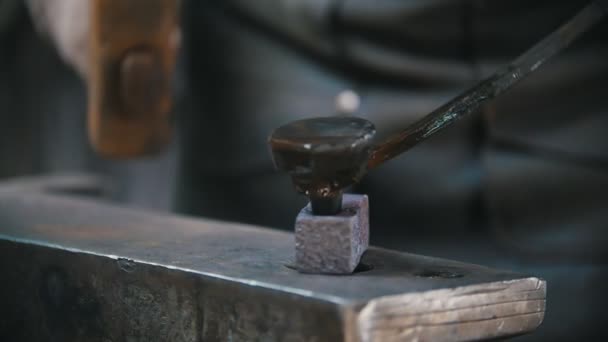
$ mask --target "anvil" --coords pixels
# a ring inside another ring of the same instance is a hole
[[[362,265],[356,273],[348,276],[303,274],[293,269],[293,234],[240,224],[182,217],[120,207],[89,198],[77,197],[73,193],[97,193],[89,178],[71,176],[15,181],[0,185],[0,326],[0,341],[253,341],[317,341],[474,340],[504,337],[531,332],[542,322],[545,310],[546,282],[536,277],[474,265],[371,247],[362,258]]]

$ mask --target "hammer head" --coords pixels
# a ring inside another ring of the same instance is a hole
[[[375,126],[370,122],[361,118],[351,117],[323,117],[295,121],[280,127],[273,132],[269,140],[275,165],[280,170],[287,172],[292,178],[296,190],[309,196],[314,215],[333,215],[339,212],[341,208],[342,190],[360,180],[367,170],[367,164],[372,148],[372,141],[375,134]]]

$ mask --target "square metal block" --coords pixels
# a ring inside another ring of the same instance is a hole
[[[343,199],[342,210],[338,215],[330,216],[317,216],[312,214],[310,204],[301,210],[296,219],[295,228],[295,237],[296,247],[295,266],[298,271],[305,273],[340,274],[349,274],[353,272],[359,263],[362,255],[369,246],[369,214],[368,197],[365,195],[345,194]]]

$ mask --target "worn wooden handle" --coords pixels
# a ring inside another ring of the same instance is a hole
[[[179,41],[178,12],[180,0],[93,0],[91,8],[90,55],[88,86],[88,122],[89,138],[95,150],[106,157],[125,158],[147,155],[157,152],[168,142],[171,132],[169,117],[172,105],[171,84]]]

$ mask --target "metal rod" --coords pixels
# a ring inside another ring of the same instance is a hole
[[[339,214],[342,209],[343,195],[342,191],[337,191],[334,195],[325,197],[321,197],[312,195],[309,196],[310,199],[311,209],[314,215],[328,216],[335,215]]]
[[[595,0],[584,8],[574,17],[501,70],[424,117],[401,132],[387,139],[375,147],[368,162],[368,169],[371,169],[397,156],[406,151],[479,108],[481,104],[494,98],[510,88],[530,73],[536,70],[550,58],[567,47],[578,37],[599,22],[606,13],[606,9]]]

